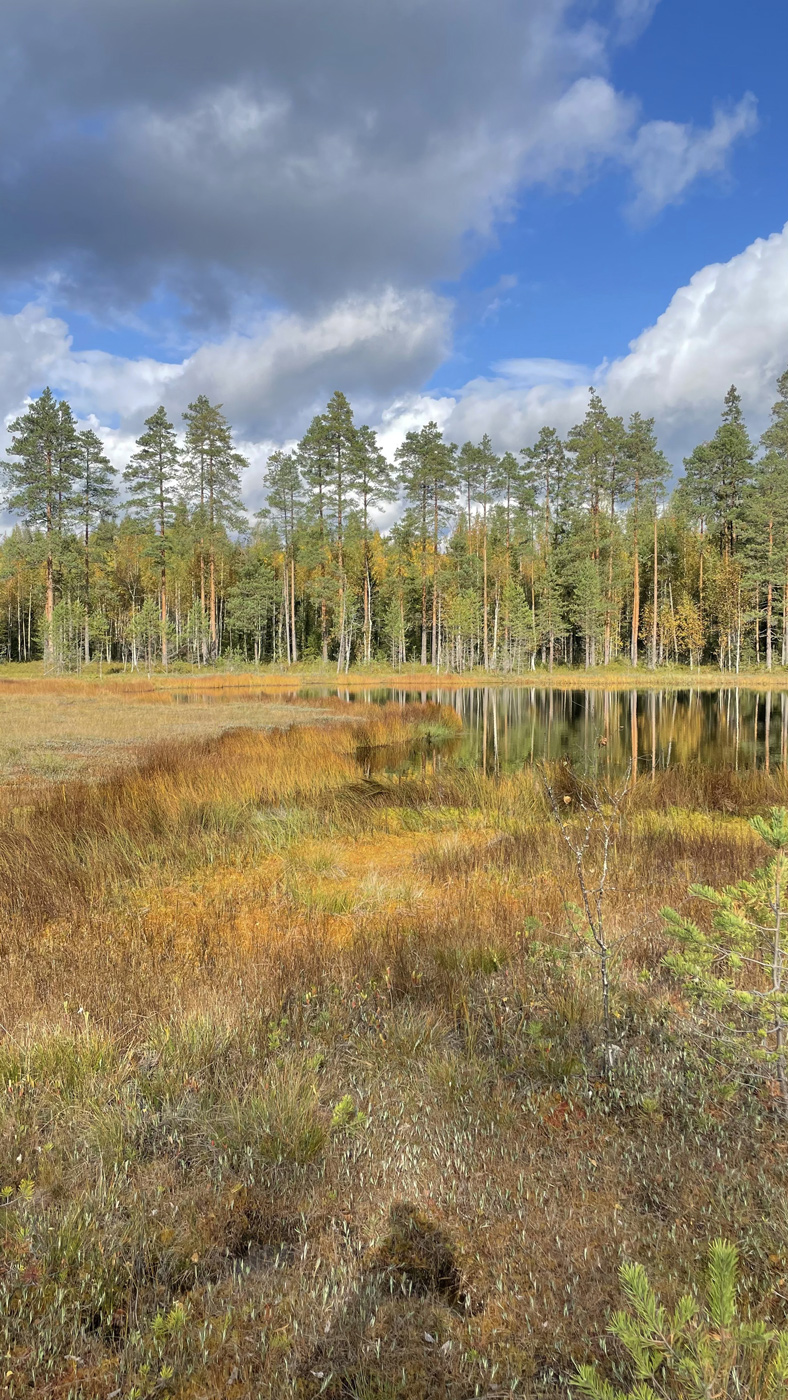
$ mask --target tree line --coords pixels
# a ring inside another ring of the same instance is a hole
[[[687,456],[679,483],[669,491],[670,465],[659,447],[653,418],[612,416],[592,388],[585,417],[563,437],[549,426],[518,453],[495,453],[489,436],[459,446],[445,439],[435,421],[410,431],[389,462],[368,425],[357,425],[348,399],[338,391],[292,451],[274,451],[264,470],[268,504],[251,520],[241,501],[243,459],[221,406],[201,395],[186,408],[179,433],[162,405],[149,417],[122,474],[115,471],[95,430],[80,430],[70,406],[47,389],[9,426],[10,440],[2,470],[4,504],[18,521],[0,545],[0,648],[7,661],[43,657],[53,668],[73,669],[92,659],[147,667],[180,659],[203,665],[231,659],[284,665],[311,659],[335,664],[338,671],[379,659],[399,668],[416,661],[440,671],[482,668],[515,673],[560,664],[593,666],[623,659],[635,666],[715,662],[723,670],[788,664],[788,370],[779,378],[770,423],[758,443],[749,434],[736,387],[727,391],[717,432]],[[387,507],[397,519],[385,533],[376,522]]]

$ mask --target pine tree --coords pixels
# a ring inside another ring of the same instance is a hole
[[[361,510],[363,554],[364,638],[364,659],[367,664],[372,660],[372,572],[370,560],[370,510],[379,509],[395,500],[397,496],[397,485],[396,474],[379,447],[375,433],[368,425],[362,425],[357,434],[354,478]]]
[[[482,507],[483,594],[483,659],[484,669],[488,670],[490,665],[489,638],[488,538],[488,518],[490,508],[498,497],[499,487],[499,461],[492,449],[492,444],[489,435],[485,434],[477,448],[476,457],[476,499]]]
[[[295,546],[296,530],[303,504],[302,484],[297,455],[278,451],[269,457],[264,479],[267,489],[268,510],[279,520],[284,546],[283,571],[283,601],[288,664],[298,662],[298,652],[296,628],[295,559]]]
[[[4,499],[8,509],[19,516],[30,529],[44,531],[46,546],[45,655],[51,657],[51,631],[54,609],[54,566],[55,550],[69,521],[74,502],[74,484],[78,447],[75,421],[69,405],[64,401],[58,402],[48,387],[27,410],[9,425],[11,440],[8,456],[19,460],[7,460],[2,467],[5,488]]]
[[[78,513],[84,541],[85,601],[86,612],[84,634],[85,662],[90,661],[90,627],[91,587],[90,550],[91,532],[95,524],[111,518],[116,498],[115,471],[105,453],[102,441],[93,430],[86,430],[79,434],[75,470],[75,508]]]
[[[778,398],[771,411],[771,423],[762,436],[761,442],[765,454],[757,469],[755,488],[750,499],[750,510],[756,505],[756,518],[749,517],[750,529],[765,531],[768,542],[767,587],[767,668],[772,667],[772,628],[771,613],[774,588],[782,584],[783,602],[783,633],[781,655],[782,665],[788,665],[788,369],[777,380]]]
[[[168,660],[168,622],[167,569],[169,546],[168,535],[175,511],[175,491],[178,483],[180,456],[172,423],[168,419],[164,407],[160,406],[145,422],[145,431],[137,440],[138,451],[133,455],[122,476],[129,488],[128,503],[132,511],[156,532],[153,552],[160,580],[160,636],[162,660],[166,667]],[[149,649],[150,641],[149,621],[147,614],[144,626],[145,644]]]
[[[556,637],[561,627],[560,593],[557,582],[554,554],[556,516],[562,507],[567,465],[564,446],[554,428],[544,427],[533,447],[520,450],[524,460],[524,478],[541,500],[542,510],[541,533],[541,549],[543,562],[542,625],[547,638],[549,671],[553,669]]]
[[[337,595],[339,618],[337,671],[341,670],[345,664],[347,605],[347,584],[344,554],[344,535],[347,512],[354,499],[357,452],[357,435],[351,407],[345,395],[337,390],[330,400],[324,413],[314,418],[300,446],[303,475],[313,489],[319,516],[324,582],[321,600],[321,636],[324,660],[327,660],[327,639],[325,573],[329,541],[327,517],[330,510],[337,552]]]
[[[679,943],[679,950],[668,954],[664,963],[681,980],[699,1007],[720,1047],[730,1046],[734,1055],[747,1050],[755,1063],[766,1063],[776,1075],[784,1113],[788,1118],[788,987],[785,980],[785,922],[788,887],[788,810],[774,807],[767,820],[757,816],[749,823],[773,853],[768,864],[737,884],[718,890],[702,885],[690,885],[690,893],[709,903],[715,911],[710,933],[670,908],[662,910],[667,930]]]
[[[453,497],[455,447],[445,443],[436,422],[431,421],[420,429],[409,431],[395,455],[399,464],[400,480],[406,500],[417,512],[420,561],[421,598],[421,665],[427,665],[428,613],[427,609],[428,575],[427,562],[429,545],[431,540],[433,557],[432,622],[432,664],[437,666],[438,652],[437,621],[437,559],[440,528]]]
[[[654,562],[653,579],[654,588],[653,615],[656,620],[658,602],[657,515],[658,496],[669,474],[669,463],[658,447],[654,430],[654,418],[645,419],[637,412],[631,416],[627,430],[626,449],[631,487],[633,584],[631,619],[630,659],[633,666],[638,665],[638,642],[640,627],[640,521],[644,505],[649,505],[653,515]]]
[[[591,528],[591,561],[598,577],[594,591],[602,604],[605,663],[611,657],[614,557],[614,522],[616,506],[625,496],[627,490],[625,429],[620,418],[610,418],[597,392],[591,387],[588,409],[583,422],[571,429],[566,442],[570,465],[567,475],[567,490],[574,507],[588,516]],[[588,664],[595,665],[597,636],[595,631],[589,638]],[[603,553],[607,553],[606,581],[603,585]],[[584,570],[584,594],[588,593],[587,577]]]
[[[660,1302],[641,1264],[627,1263],[621,1266],[620,1279],[628,1310],[615,1313],[610,1330],[618,1343],[631,1386],[621,1391],[600,1375],[595,1365],[580,1365],[571,1388],[590,1400],[713,1400],[782,1400],[788,1389],[788,1331],[779,1331],[737,1306],[738,1278],[738,1251],[732,1243],[718,1238],[710,1244],[705,1284],[681,1296],[671,1312]]]
[[[200,563],[201,575],[201,604],[205,612],[204,560],[207,546],[209,585],[208,611],[210,654],[213,660],[217,653],[216,540],[223,531],[242,529],[246,521],[241,494],[241,473],[247,466],[246,460],[233,448],[232,431],[220,405],[212,405],[205,395],[201,395],[185,410],[186,437],[183,461],[183,482],[185,498],[198,509],[201,526]]]

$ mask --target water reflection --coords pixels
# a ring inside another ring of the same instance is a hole
[[[638,778],[674,764],[700,763],[710,767],[777,769],[788,767],[788,695],[784,692],[759,692],[736,689],[702,690],[558,690],[535,687],[473,687],[452,689],[440,687],[416,691],[392,688],[324,690],[351,702],[436,701],[453,706],[463,723],[462,737],[441,747],[445,759],[481,767],[485,771],[501,771],[543,759],[568,759],[588,772],[615,775],[631,765]]]
[[[614,776],[631,766],[638,778],[674,764],[700,763],[708,767],[788,769],[788,692],[759,692],[735,688],[664,690],[555,689],[519,686],[435,687],[425,688],[320,686],[299,691],[308,699],[335,696],[352,703],[404,703],[436,701],[453,707],[463,722],[462,734],[425,753],[382,757],[373,764],[395,771],[413,771],[414,765],[456,762],[480,767],[486,772],[503,771],[542,759],[567,759],[593,774]],[[296,693],[271,692],[260,686],[234,687],[225,690],[196,689],[172,694],[175,703],[247,703],[276,699],[281,703],[296,698]]]

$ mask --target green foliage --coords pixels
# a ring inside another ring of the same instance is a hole
[[[597,1368],[588,1364],[579,1367],[574,1380],[575,1391],[593,1400],[784,1400],[788,1386],[788,1332],[769,1328],[766,1323],[737,1315],[737,1249],[733,1244],[717,1238],[709,1249],[707,1274],[701,1302],[693,1293],[684,1294],[671,1312],[661,1304],[641,1264],[624,1264],[619,1277],[628,1307],[614,1314],[610,1329],[626,1355],[627,1389],[619,1389],[601,1376]]]
[[[756,815],[750,825],[775,855],[749,878],[720,890],[700,885],[690,886],[690,892],[710,905],[714,912],[710,931],[668,907],[662,911],[667,930],[680,946],[665,957],[665,964],[679,979],[695,1002],[715,1014],[717,1032],[731,1044],[738,1044],[756,1060],[771,1067],[779,1083],[784,1109],[788,1113],[788,1083],[786,1079],[785,1048],[788,1025],[788,989],[784,974],[786,881],[788,877],[788,810],[775,806],[767,819]]]
[[[6,506],[30,527],[43,529],[47,535],[62,531],[67,527],[74,504],[74,482],[78,468],[79,446],[74,417],[68,404],[55,398],[48,387],[30,406],[27,411],[10,424],[11,443],[3,469]]]
[[[157,529],[162,541],[173,519],[177,476],[180,457],[173,426],[168,418],[164,407],[160,406],[145,422],[145,431],[137,440],[137,451],[133,454],[123,475],[129,491],[128,501],[131,508],[142,519]]]
[[[183,659],[205,665],[223,656],[256,663],[335,657],[338,671],[388,657],[399,667],[416,660],[442,671],[474,668],[517,672],[583,661],[587,667],[648,655],[650,665],[718,662],[722,668],[788,663],[785,580],[788,554],[788,370],[778,381],[778,396],[757,457],[734,385],[726,396],[720,428],[686,458],[686,474],[664,510],[659,506],[669,470],[650,419],[634,412],[627,425],[591,389],[585,417],[564,438],[545,425],[533,443],[499,457],[489,434],[456,448],[433,421],[410,430],[389,462],[370,426],[355,424],[352,406],[340,391],[312,421],[296,450],[272,452],[264,474],[267,498],[252,535],[240,488],[245,463],[221,406],[200,394],[186,407],[182,448],[164,405],[150,416],[122,475],[127,492],[118,524],[114,471],[96,431],[77,432],[73,412],[47,388],[11,425],[7,459],[0,468],[5,504],[26,526],[0,548],[0,654],[25,661],[37,653],[36,638],[49,656],[54,605],[69,598],[106,619],[107,627],[83,629],[84,660],[102,656],[139,666],[133,619],[151,599],[162,613],[159,637],[145,663]],[[375,513],[394,503],[400,490],[406,507],[385,535],[376,528]]]

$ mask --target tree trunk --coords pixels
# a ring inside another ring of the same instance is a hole
[[[769,569],[767,589],[766,624],[766,664],[768,672],[772,670],[773,648],[772,630],[773,624],[773,592],[772,569],[773,543],[773,520],[769,521],[769,551],[768,555]]]
[[[168,662],[167,625],[167,598],[166,565],[162,562],[160,583],[161,591],[161,637],[162,663],[166,669]]]
[[[483,524],[483,625],[484,629],[483,642],[483,661],[485,671],[489,670],[489,641],[488,637],[489,629],[488,584],[487,537],[487,518],[485,501]]]
[[[651,659],[650,668],[655,670],[657,657],[658,611],[658,521],[655,502],[653,537],[653,605],[651,651]]]
[[[295,571],[294,558],[291,554],[290,567],[290,574],[291,584],[290,588],[291,610],[291,627],[292,631],[291,648],[292,659],[295,664],[298,658],[296,627],[295,584]]]
[[[631,663],[634,668],[638,666],[638,643],[640,616],[639,550],[637,518],[634,526],[633,547],[633,591],[632,614],[631,643]]]

